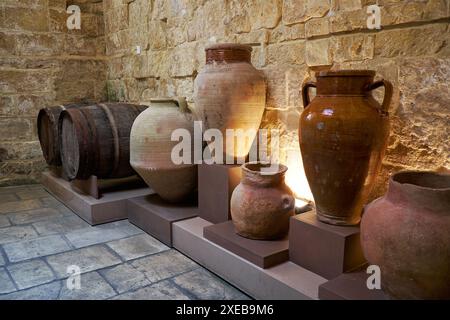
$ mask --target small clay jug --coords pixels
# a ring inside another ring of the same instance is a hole
[[[246,238],[262,240],[272,240],[282,238],[287,235],[289,228],[289,218],[294,215],[295,205],[295,200],[292,192],[289,187],[285,184],[284,178],[287,167],[283,165],[272,165],[274,168],[267,164],[259,162],[250,162],[242,165],[242,176],[240,184],[236,187],[232,194],[231,201],[231,214],[235,229],[238,234]]]
[[[359,70],[345,70],[341,71],[323,71],[316,74],[317,83],[308,82],[302,87],[303,101],[305,108],[301,115],[299,129],[299,139],[305,173],[315,201],[317,216],[320,221],[335,225],[355,225],[359,223],[363,207],[373,186],[375,178],[379,170],[386,147],[389,132],[388,109],[392,94],[392,86],[389,81],[383,80],[373,82],[375,71]],[[381,86],[385,86],[385,96],[381,107],[372,96],[371,91]],[[317,87],[317,93],[314,99],[310,101],[308,91],[309,87]]]
[[[366,206],[361,223],[361,244],[366,258],[370,264],[379,265],[381,272],[381,288],[393,298],[402,299],[450,299],[450,175],[431,172],[405,171],[397,173],[390,177],[388,190],[385,196],[378,199]]]
[[[219,129],[223,137],[222,155],[231,159],[244,159],[248,154],[262,119],[265,106],[266,92],[265,76],[251,64],[251,46],[240,44],[215,44],[206,48],[206,64],[195,80],[194,93],[195,109],[201,121],[204,129]],[[236,130],[229,132],[238,133],[239,128],[244,135],[244,139],[236,139],[233,144],[229,143],[227,149],[226,134],[227,129]]]
[[[186,163],[174,163],[172,156],[172,149],[181,142],[177,141],[172,141],[171,136],[175,129],[183,129],[188,131],[191,137],[193,137],[194,125],[194,119],[187,105],[185,98],[181,97],[173,98],[159,98],[151,99],[149,108],[140,114],[136,119],[131,130],[130,147],[130,161],[131,165],[135,170],[152,189],[162,198],[169,202],[180,202],[187,198],[196,189],[197,183],[197,165],[194,165],[192,159]],[[191,148],[191,156],[194,152]],[[189,144],[192,148],[193,144]]]

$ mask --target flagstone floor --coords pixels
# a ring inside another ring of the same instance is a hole
[[[177,251],[166,246],[154,238],[146,234],[125,220],[92,227],[44,190],[41,185],[28,185],[24,186],[0,188],[0,300],[9,299],[43,299],[47,300],[60,299],[250,299],[246,295]],[[81,272],[79,279],[71,273],[77,270]]]

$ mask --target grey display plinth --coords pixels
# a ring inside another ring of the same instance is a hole
[[[241,165],[224,165],[214,164],[210,165],[204,164],[198,165],[198,194],[199,216],[204,219],[213,223],[219,223],[227,221],[231,219],[230,212],[230,201],[233,190],[239,184],[241,177]]]
[[[318,290],[319,286],[328,280],[289,261],[282,263],[270,268],[266,269],[261,268],[226,249],[206,239],[203,235],[204,228],[212,225],[211,223],[198,217],[173,223],[173,247],[180,251],[248,294],[257,299],[318,299]]]
[[[100,198],[96,199],[88,195],[81,194],[73,189],[71,183],[51,172],[43,172],[41,181],[47,191],[48,191],[83,219],[87,221],[89,224],[94,225],[120,220],[128,218],[127,209],[127,202],[129,198],[148,195],[154,192],[147,187],[128,190],[122,190],[118,189],[108,192],[104,192]]]
[[[262,268],[268,268],[284,262],[289,259],[289,244],[287,236],[284,239],[271,241],[254,240],[246,238],[236,234],[234,226],[232,221],[225,222],[209,226],[204,228],[204,237],[209,240],[215,243]]]
[[[198,208],[195,201],[191,201],[175,204],[167,203],[156,194],[133,198],[128,200],[128,218],[130,222],[167,245],[172,247],[172,223],[182,220],[194,217],[198,215]]]
[[[328,279],[334,278],[341,274],[358,268],[366,263],[360,244],[360,234],[359,227],[355,226],[336,226],[323,223],[318,220],[314,211],[309,212],[292,217],[290,223],[289,242],[290,248],[289,253],[291,261]]]
[[[355,272],[342,274],[339,276],[323,284],[319,288],[319,298],[325,300],[386,300],[390,298],[380,289],[369,289],[367,285],[367,280],[369,276],[363,269]]]

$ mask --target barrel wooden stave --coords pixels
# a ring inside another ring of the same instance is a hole
[[[136,174],[129,164],[129,146],[131,127],[135,119],[147,106],[118,103],[105,103],[67,110],[62,113],[59,121],[60,131],[62,137],[60,145],[63,170],[70,179],[86,179],[93,174],[102,179],[127,177]]]
[[[61,160],[60,156],[58,123],[60,115],[65,109],[77,108],[89,105],[89,103],[83,102],[81,103],[77,103],[48,107],[40,109],[37,119],[37,125],[38,135],[42,152],[47,164],[54,166],[61,166]]]

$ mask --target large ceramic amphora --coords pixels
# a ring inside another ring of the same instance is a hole
[[[172,150],[180,141],[172,141],[171,137],[174,130],[179,129],[184,130],[189,133],[191,140],[194,135],[194,118],[190,111],[184,98],[157,98],[150,100],[150,106],[136,118],[131,131],[130,148],[130,161],[131,165],[135,170],[154,191],[165,200],[172,202],[178,202],[183,200],[189,196],[196,188],[197,184],[197,166],[193,164],[192,158],[186,163],[179,163],[181,161],[172,159]],[[191,149],[191,157],[194,151]]]
[[[230,159],[245,158],[249,152],[251,146],[261,122],[265,106],[266,92],[265,78],[262,72],[255,69],[251,63],[251,46],[239,44],[215,44],[206,48],[206,65],[196,78],[194,96],[196,112],[203,124],[203,129],[219,129],[223,137],[222,154]],[[243,139],[234,139],[230,134],[234,144],[226,143],[226,129],[236,130],[229,132],[242,135]]]
[[[329,224],[340,225],[355,225],[359,223],[362,209],[373,186],[386,146],[389,132],[388,109],[392,94],[392,86],[389,81],[384,80],[373,82],[375,72],[362,70],[345,71],[324,71],[316,74],[317,83],[308,82],[304,84],[302,90],[303,101],[305,108],[300,118],[299,135],[300,145],[304,168],[315,202],[318,219]],[[381,107],[372,96],[371,91],[381,86],[385,86],[385,96]],[[308,91],[309,87],[317,87],[316,97],[310,102]]]
[[[285,174],[287,167],[283,165],[268,164],[259,162],[250,162],[242,165],[242,178],[240,183],[234,190],[232,194],[230,206],[232,219],[237,233],[242,236],[248,238],[262,240],[271,240],[284,237],[288,233],[290,216],[294,215],[295,205],[295,200],[292,192],[289,187],[285,184]]]
[[[361,223],[361,244],[368,263],[380,266],[382,289],[392,297],[400,299],[450,299],[450,175],[429,172],[406,171],[395,174],[390,178],[388,190],[385,196],[374,201],[365,208]]]

